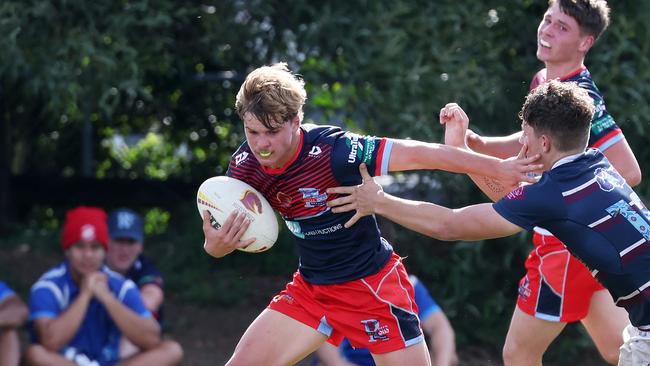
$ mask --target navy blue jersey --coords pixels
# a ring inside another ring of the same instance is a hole
[[[125,277],[133,281],[138,287],[140,289],[144,286],[150,284],[156,285],[162,289],[164,284],[161,272],[158,269],[153,262],[147,257],[141,254],[138,257],[128,271]],[[158,322],[162,323],[162,318],[163,310],[162,312],[162,305],[158,311],[153,314]]]
[[[388,139],[357,135],[332,126],[319,126],[307,124],[301,126],[301,145],[291,162],[282,170],[271,170],[261,166],[245,141],[233,155],[226,175],[248,183],[264,195],[274,209],[278,211],[295,237],[300,257],[299,271],[307,282],[318,284],[341,283],[361,278],[375,273],[388,262],[393,248],[382,239],[373,216],[365,216],[349,229],[344,228],[344,224],[354,213],[333,214],[326,205],[327,201],[337,197],[327,195],[326,190],[331,187],[355,185],[362,182],[358,167],[364,162],[373,176],[387,173],[392,142]]]
[[[143,255],[139,255],[137,259],[136,259],[126,275],[127,278],[130,279],[140,288],[148,284],[154,284],[162,288],[163,286],[163,281],[161,273],[151,260]]]
[[[566,244],[569,251],[584,263],[592,273],[611,293],[617,305],[627,309],[632,324],[645,330],[650,330],[650,244],[650,213],[635,193],[599,150],[590,149],[584,153],[562,159],[549,171],[545,172],[538,183],[518,188],[493,205],[494,209],[507,220],[527,230],[532,230],[534,226],[542,226]]]
[[[603,95],[597,87],[593,80],[589,70],[583,66],[577,70],[560,78],[561,82],[576,82],[578,86],[588,91],[589,95],[594,100],[595,112],[591,124],[590,136],[588,146],[604,151],[625,137],[613,118],[607,111]],[[530,91],[547,80],[546,73],[546,69],[541,69],[534,77],[530,85]]]

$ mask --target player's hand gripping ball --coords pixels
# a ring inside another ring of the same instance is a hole
[[[256,238],[255,242],[240,250],[257,253],[267,250],[273,246],[278,237],[278,223],[274,211],[266,199],[255,189],[246,183],[228,176],[216,176],[208,179],[202,183],[197,192],[197,208],[202,218],[204,210],[209,210],[212,226],[218,229],[232,211],[237,210],[244,213],[251,220],[251,224],[240,240],[246,240],[252,237]]]

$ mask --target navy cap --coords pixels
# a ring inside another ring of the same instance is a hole
[[[111,239],[131,239],[140,242],[144,242],[144,223],[142,217],[132,210],[124,208],[122,208],[111,212],[108,218],[108,223],[109,235]]]

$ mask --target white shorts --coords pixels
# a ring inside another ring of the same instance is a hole
[[[650,331],[642,331],[631,325],[627,325],[623,332],[624,344],[621,346],[618,366],[650,366]]]

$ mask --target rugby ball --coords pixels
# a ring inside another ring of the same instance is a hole
[[[244,248],[239,249],[243,251],[256,253],[265,251],[271,248],[277,239],[278,233],[278,223],[274,211],[266,199],[255,189],[245,182],[226,176],[217,176],[208,179],[201,184],[197,193],[197,208],[202,219],[204,210],[210,211],[212,226],[217,229],[221,227],[231,212],[235,210],[242,212],[251,220],[251,224],[240,240],[246,240],[250,238],[256,238],[255,242]]]

